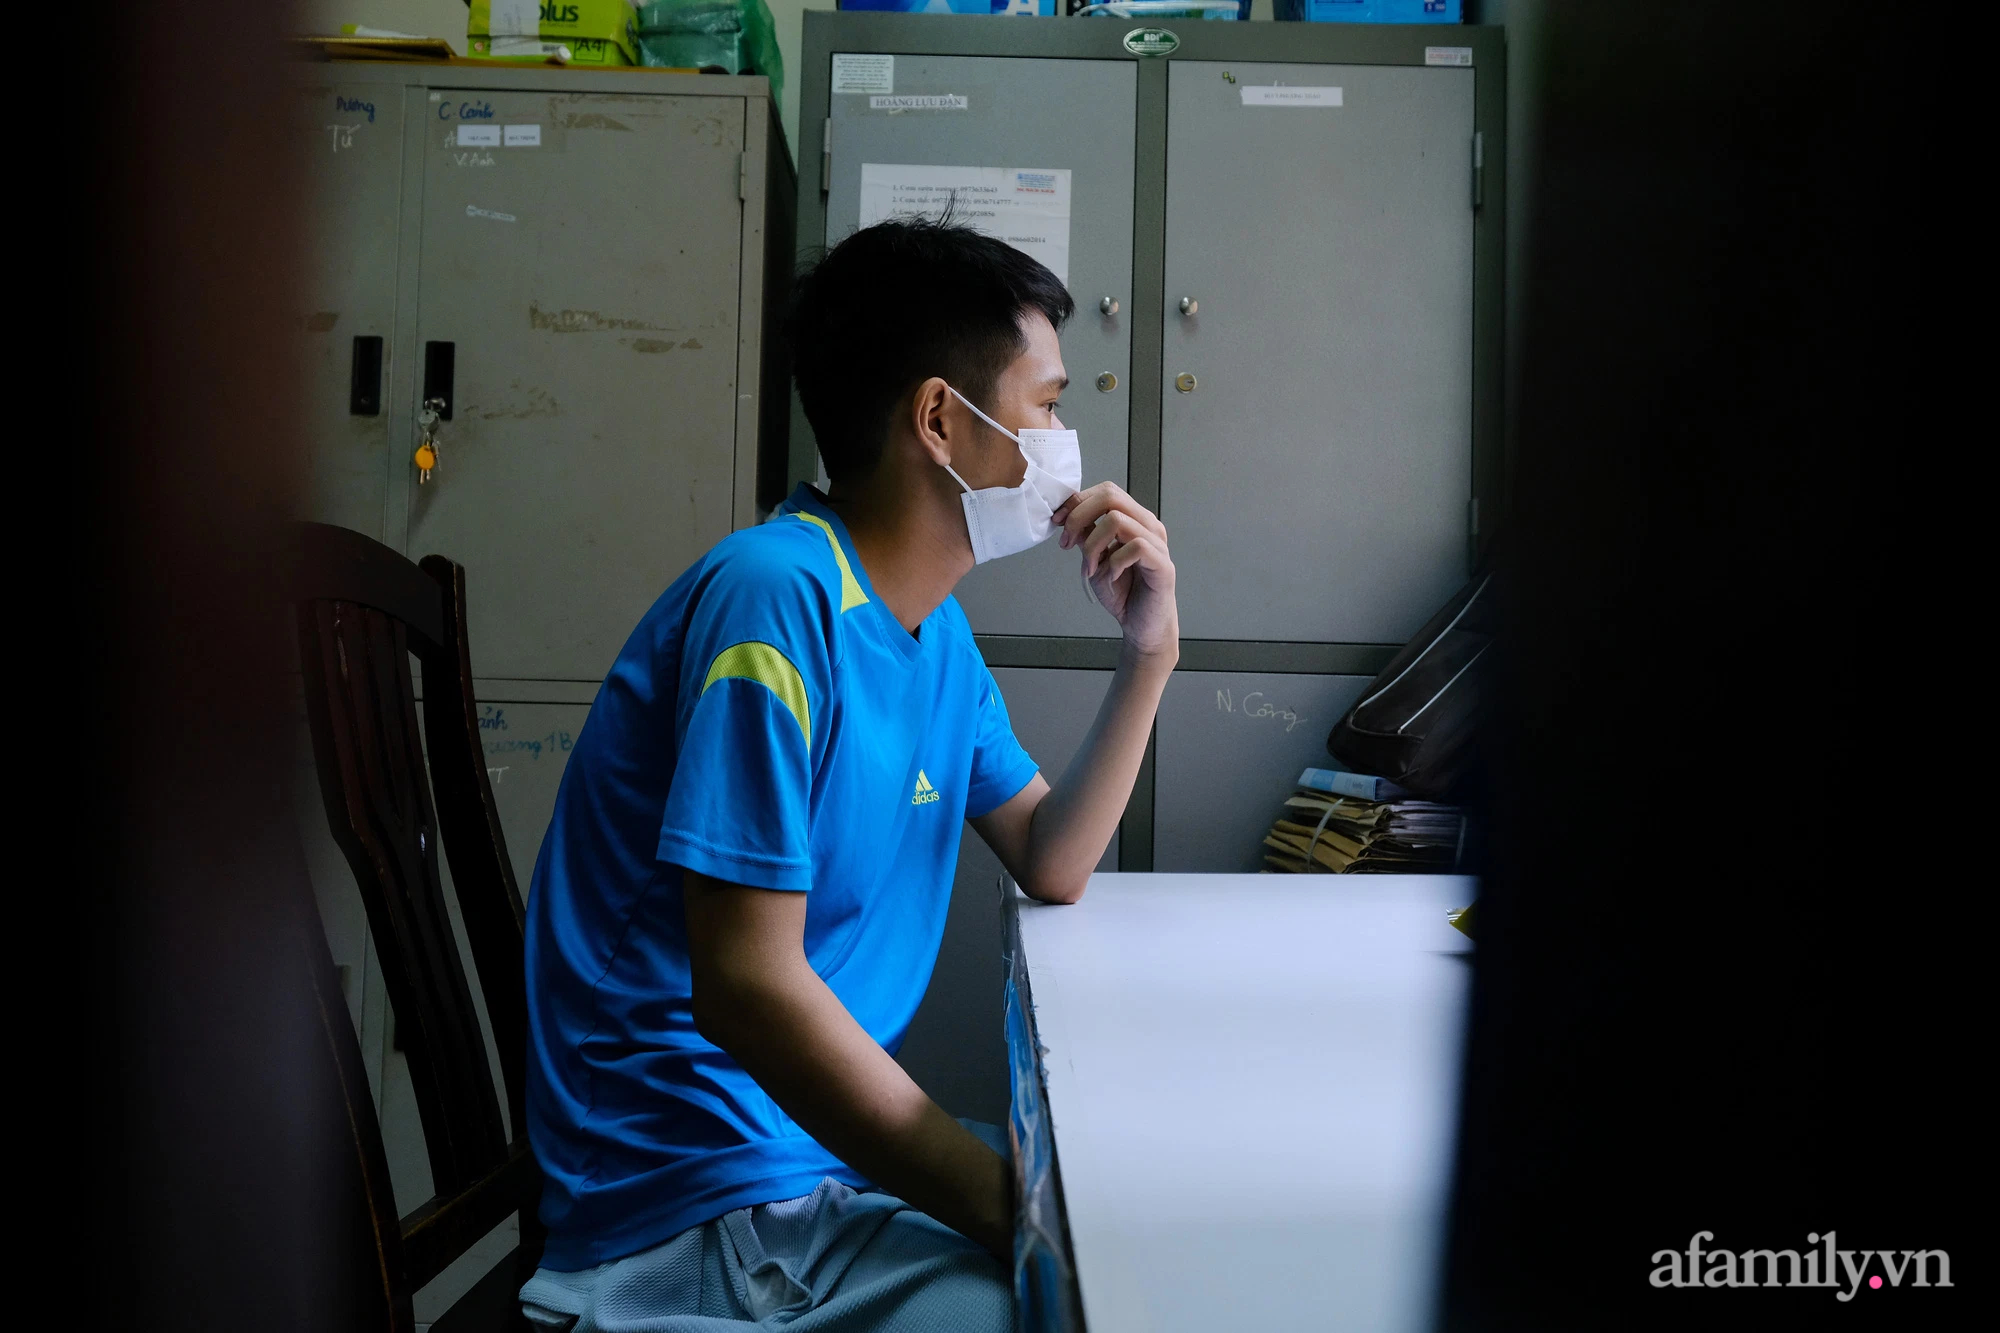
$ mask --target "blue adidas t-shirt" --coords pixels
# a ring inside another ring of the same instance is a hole
[[[806,1194],[826,1175],[858,1187],[869,1183],[804,1133],[732,1059],[694,1030],[681,889],[681,867],[743,885],[807,893],[806,959],[865,1030],[894,1054],[928,986],[944,926],[963,823],[1017,795],[1034,774],[956,600],[947,598],[911,636],[875,596],[841,522],[812,488],[802,486],[767,524],[729,536],[673,583],[638,625],[607,676],[569,759],[527,901],[526,958],[530,1028],[529,1131],[547,1182],[541,1213],[551,1232],[543,1264],[570,1272],[637,1252],[732,1209]]]

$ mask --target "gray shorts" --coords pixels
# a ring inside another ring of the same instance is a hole
[[[858,1191],[828,1176],[807,1196],[740,1209],[693,1227],[646,1251],[580,1272],[539,1271],[520,1291],[523,1311],[533,1326],[572,1333],[724,1333],[750,1324],[810,1333],[1010,1333],[1014,1326],[1014,1290],[1008,1269],[978,1245],[878,1188]],[[964,1122],[990,1144],[1006,1142],[993,1126]]]

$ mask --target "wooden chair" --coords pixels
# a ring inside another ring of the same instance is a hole
[[[356,1163],[368,1198],[382,1294],[368,1303],[385,1312],[384,1330],[415,1330],[412,1295],[516,1210],[522,1243],[433,1325],[435,1333],[527,1328],[515,1296],[539,1260],[544,1234],[536,1216],[542,1181],[525,1133],[526,1016],[522,901],[506,850],[478,735],[465,616],[463,567],[435,554],[416,564],[361,534],[320,524],[300,524],[293,592],[312,745],[331,831],[356,874],[410,1071],[428,1150],[436,1196],[399,1219],[358,1042],[342,1008],[329,1027],[355,1134]],[[507,1142],[484,1040],[442,890],[437,857],[441,838],[499,1055],[515,1141]],[[424,697],[421,736],[410,654],[420,662]]]

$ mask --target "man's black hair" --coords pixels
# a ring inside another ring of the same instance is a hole
[[[1002,371],[1027,348],[1019,321],[1029,311],[1039,311],[1059,330],[1074,311],[1073,299],[1051,271],[1018,249],[953,222],[948,214],[941,220],[891,219],[858,231],[835,247],[797,282],[784,331],[795,381],[829,478],[838,481],[861,480],[873,472],[883,452],[894,411],[923,379],[937,375],[984,408]]]

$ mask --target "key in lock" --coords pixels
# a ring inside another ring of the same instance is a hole
[[[433,398],[425,401],[418,415],[419,442],[413,454],[413,462],[419,471],[419,485],[427,483],[439,460],[440,453],[436,437],[436,431],[444,403],[441,398]]]

